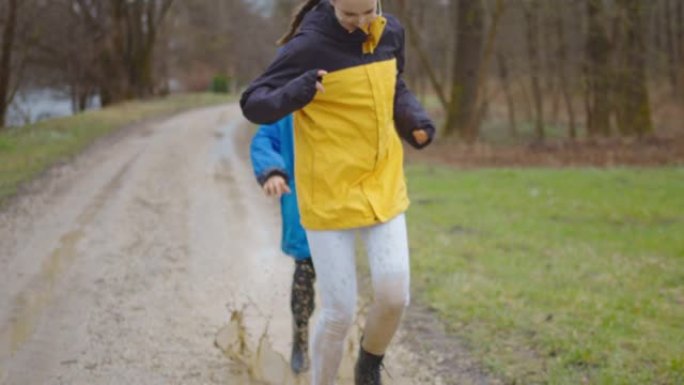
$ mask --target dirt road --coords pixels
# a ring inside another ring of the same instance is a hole
[[[279,251],[279,223],[277,203],[262,196],[250,172],[246,146],[250,135],[236,105],[191,111],[171,118],[130,127],[90,147],[84,154],[44,176],[0,215],[0,385],[52,384],[270,384],[308,383],[304,378],[292,378],[287,363],[290,335],[289,286],[293,262]],[[416,371],[410,347],[398,342],[388,365],[394,384],[442,383],[431,373]],[[342,384],[349,384],[351,358],[349,354],[344,363]],[[357,339],[358,330],[350,335],[350,350]]]

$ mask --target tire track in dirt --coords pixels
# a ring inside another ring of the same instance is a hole
[[[65,270],[69,268],[74,261],[78,245],[84,236],[84,231],[92,222],[98,212],[113,193],[120,187],[123,177],[135,159],[134,158],[124,165],[121,169],[93,200],[91,204],[79,215],[76,221],[78,227],[62,236],[59,241],[59,245],[42,263],[40,271],[28,284],[26,288],[15,298],[10,311],[12,315],[5,326],[0,331],[0,344],[3,355],[0,360],[6,359],[5,355],[13,355],[32,334],[44,308],[52,299],[55,284]]]

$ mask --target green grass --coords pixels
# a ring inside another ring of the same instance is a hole
[[[124,103],[106,109],[89,111],[75,116],[44,121],[32,125],[0,131],[0,206],[10,197],[16,194],[20,185],[34,178],[49,167],[78,153],[96,139],[126,125],[147,119],[175,113],[189,108],[230,102],[229,95],[207,94],[176,95],[162,99]]]
[[[413,204],[408,214],[411,239],[413,275],[417,297],[436,308],[450,326],[450,330],[465,339],[476,356],[491,370],[512,384],[684,384],[684,168],[642,169],[487,170],[465,171],[413,164],[407,171]]]

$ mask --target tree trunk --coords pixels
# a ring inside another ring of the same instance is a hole
[[[421,43],[420,38],[407,10],[405,0],[397,0],[397,9],[406,26],[406,33],[408,34],[409,42],[416,51],[422,66],[427,75],[431,85],[439,100],[445,112],[449,110],[449,103],[446,97],[442,83],[438,80],[437,73],[429,58],[430,58],[429,54]]]
[[[487,70],[490,66],[495,52],[496,39],[501,19],[506,9],[505,0],[496,0],[495,7],[491,16],[491,21],[487,33],[481,63],[477,70],[475,99],[473,107],[474,112],[466,123],[465,130],[465,137],[470,142],[476,141],[479,137],[479,129],[486,114],[488,103],[486,99],[487,90],[486,89],[486,78]]]
[[[99,62],[100,70],[100,95],[103,107],[105,106],[123,101],[131,98],[131,93],[128,87],[126,64],[130,57],[130,53],[128,52],[127,35],[126,4],[125,0],[110,0],[109,4],[111,8],[109,16],[111,22],[111,26],[102,40],[103,47],[100,52]]]
[[[676,7],[677,41],[677,58],[676,62],[679,69],[677,89],[677,94],[680,98],[684,97],[684,1],[678,0]]]
[[[554,49],[555,38],[554,27],[554,20],[550,9],[563,7],[561,4],[552,4],[548,0],[537,3],[537,13],[540,19],[538,23],[540,39],[541,44],[539,47],[541,68],[540,79],[545,79],[539,83],[544,84],[542,91],[543,98],[548,101],[549,107],[545,108],[548,114],[545,120],[550,122],[555,125],[560,125],[560,120],[559,116],[561,107],[562,95],[561,87],[557,73],[558,67],[557,58],[557,54]],[[544,16],[549,14],[549,18]]]
[[[530,65],[530,71],[531,85],[535,117],[535,139],[540,142],[545,141],[543,96],[540,82],[541,66],[539,48],[539,29],[540,25],[539,4],[538,0],[532,0],[524,6],[524,10],[526,22],[527,52]]]
[[[673,95],[677,96],[678,82],[678,71],[679,73],[677,56],[676,37],[674,29],[673,17],[672,13],[674,10],[670,0],[665,0],[664,6],[665,30],[665,38],[667,51],[668,67],[668,73],[670,80],[670,84],[672,88]]]
[[[159,40],[159,32],[164,19],[172,3],[172,0],[166,0],[163,2],[148,2],[144,20],[146,24],[145,33],[141,41],[140,60],[140,71],[138,77],[139,81],[138,90],[139,97],[148,97],[154,94],[155,90],[155,68],[154,64],[157,57],[156,53],[157,49],[156,47]]]
[[[514,98],[511,91],[510,76],[506,57],[501,52],[497,52],[497,59],[499,71],[499,76],[506,100],[507,106],[509,125],[509,136],[512,138],[517,138],[518,132]]]
[[[653,20],[652,21],[652,31],[653,43],[656,51],[660,52],[664,51],[664,47],[662,38],[661,33],[664,23],[662,19],[662,12],[658,12],[658,10],[655,10],[652,15]]]
[[[622,48],[619,53],[622,68],[619,74],[617,85],[619,92],[617,96],[617,122],[620,132],[624,135],[634,135],[641,137],[653,131],[649,96],[646,82],[645,49],[643,30],[643,12],[644,6],[641,0],[617,0],[618,6],[623,13],[621,29]]]
[[[445,131],[447,135],[457,131],[466,142],[472,143],[477,139],[478,127],[467,129],[468,123],[477,120],[476,104],[478,88],[478,72],[481,68],[484,33],[484,9],[481,0],[460,0],[452,2],[453,11],[457,12],[457,27],[453,62],[451,95]]]
[[[5,121],[9,104],[11,103],[10,90],[10,86],[12,58],[18,14],[18,0],[8,0],[7,5],[8,12],[5,26],[2,37],[2,45],[0,55],[0,128],[5,126]]]
[[[421,104],[425,105],[427,87],[425,75],[421,71],[420,67],[416,66],[417,80],[416,88],[416,92],[418,93]],[[418,30],[424,30],[426,21],[426,7],[420,5],[416,11],[418,23]]]
[[[110,28],[105,39],[105,48],[101,51],[100,60],[103,76],[100,83],[100,92],[103,105],[109,104],[129,99],[134,97],[143,98],[151,96],[155,91],[154,65],[155,61],[155,47],[158,35],[158,30],[172,4],[172,0],[156,1],[132,0],[110,0]]]
[[[612,48],[602,21],[604,11],[603,9],[602,0],[587,0],[588,30],[586,46],[587,58],[586,70],[587,98],[587,130],[590,137],[594,137],[598,135],[606,136],[610,135],[610,105],[609,92],[611,81],[611,73],[609,59]]]
[[[556,63],[561,90],[567,110],[568,120],[568,135],[571,140],[575,140],[577,136],[576,119],[572,101],[572,94],[568,82],[568,78],[566,70],[566,63],[568,59],[567,50],[567,45],[565,33],[565,27],[563,14],[560,8],[557,8],[556,19],[556,31],[558,42],[557,59],[557,63]]]

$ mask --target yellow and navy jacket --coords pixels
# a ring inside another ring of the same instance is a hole
[[[358,29],[351,33],[340,25],[329,2],[324,0],[304,17],[298,34],[280,50],[276,58],[263,75],[254,81],[242,95],[241,106],[246,119],[258,124],[269,124],[294,112],[295,148],[295,174],[302,225],[309,230],[331,230],[361,227],[388,221],[406,210],[409,204],[403,168],[403,151],[399,135],[416,148],[424,147],[431,141],[435,131],[434,125],[402,79],[404,60],[404,31],[398,20],[389,15],[377,17],[365,31]],[[430,141],[420,146],[413,137],[412,132],[421,128],[429,134]],[[315,85],[319,69],[329,71],[322,79],[325,92],[317,92]]]

